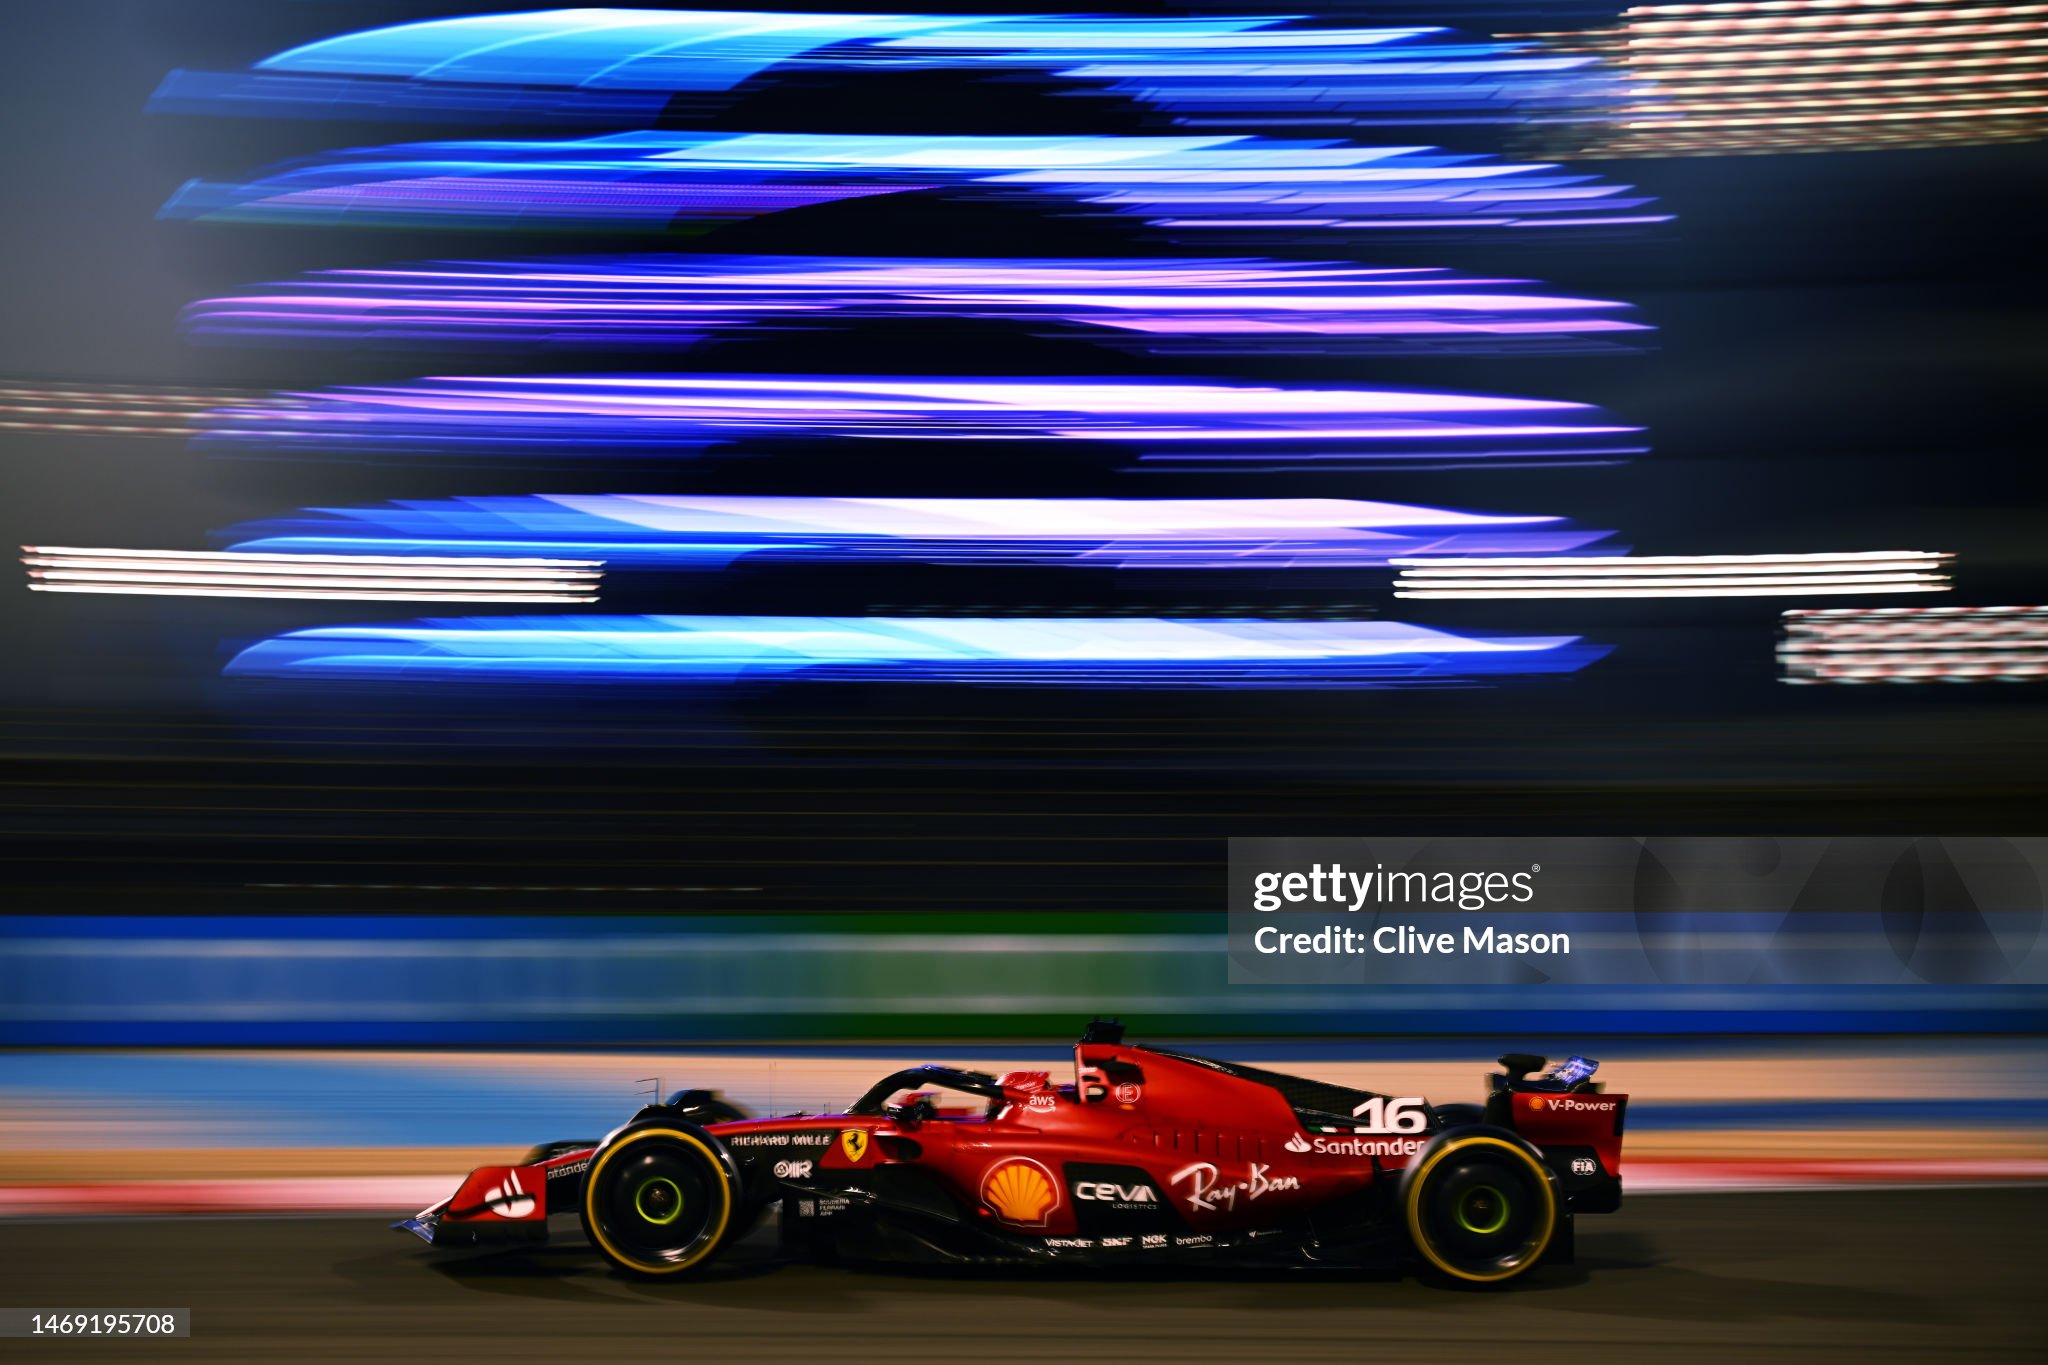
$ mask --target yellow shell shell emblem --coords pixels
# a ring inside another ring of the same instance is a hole
[[[870,1132],[862,1129],[843,1130],[839,1138],[841,1151],[850,1163],[858,1164],[867,1153],[870,1141]]]
[[[1058,1187],[1048,1171],[1038,1163],[1024,1158],[1009,1158],[994,1165],[985,1173],[981,1187],[981,1197],[1005,1223],[1034,1226],[1043,1225],[1059,1200]]]

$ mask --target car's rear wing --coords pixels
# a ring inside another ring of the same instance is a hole
[[[1546,1064],[1540,1056],[1509,1053],[1500,1059],[1504,1074],[1490,1074],[1485,1119],[1491,1124],[1513,1130],[1535,1145],[1558,1178],[1561,1192],[1572,1212],[1608,1212],[1618,1207],[1621,1199],[1621,1152],[1628,1095],[1606,1093],[1590,1079],[1600,1064],[1584,1057],[1572,1057],[1541,1077],[1530,1078]]]

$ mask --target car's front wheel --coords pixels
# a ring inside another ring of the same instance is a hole
[[[691,1123],[653,1123],[624,1130],[596,1153],[583,1183],[582,1224],[593,1245],[615,1266],[636,1274],[668,1277],[686,1274],[703,1266],[734,1238],[740,1191],[737,1169],[717,1139]]]
[[[1457,1281],[1470,1284],[1501,1284],[1525,1274],[1541,1260],[1557,1235],[1561,1210],[1553,1176],[1527,1144],[1510,1133],[1483,1127],[1449,1130],[1430,1142],[1411,1162],[1403,1176],[1400,1197],[1412,1243],[1429,1267]]]

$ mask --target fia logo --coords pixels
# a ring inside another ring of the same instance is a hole
[[[862,1128],[842,1131],[839,1137],[839,1145],[843,1154],[850,1163],[858,1165],[867,1153],[870,1145],[870,1133]]]

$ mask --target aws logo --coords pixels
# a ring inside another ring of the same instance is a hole
[[[995,1163],[985,1172],[980,1188],[980,1198],[1005,1222],[1021,1226],[1044,1226],[1059,1201],[1058,1185],[1046,1167],[1028,1158],[1012,1157]]]
[[[839,1136],[839,1148],[849,1163],[858,1165],[870,1149],[871,1135],[867,1130],[861,1129],[843,1130]]]

